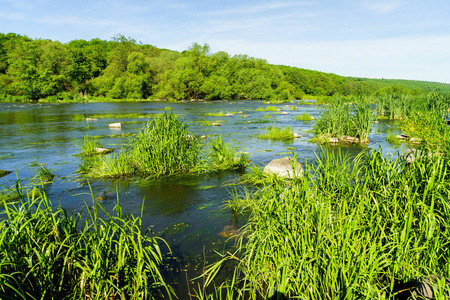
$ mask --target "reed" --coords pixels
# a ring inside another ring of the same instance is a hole
[[[216,288],[215,294],[220,299],[391,299],[410,296],[412,284],[431,275],[450,277],[448,266],[450,259],[447,254],[450,241],[450,202],[448,196],[450,192],[450,163],[447,157],[422,155],[408,165],[399,157],[384,156],[381,151],[364,151],[355,158],[336,152],[325,150],[316,156],[315,164],[304,165],[305,171],[302,177],[288,183],[276,180],[245,199],[251,214],[248,224],[241,229],[243,233],[237,241],[238,251],[225,255],[222,260],[209,266],[205,274],[205,284],[211,284],[221,269],[237,264],[233,277]],[[444,288],[437,292],[436,299],[444,299]]]
[[[84,114],[74,114],[76,115],[72,115],[71,118],[74,121],[85,121],[86,117]]]
[[[372,125],[372,121],[374,116],[370,105],[360,99],[355,99],[356,101],[352,107],[344,102],[342,98],[336,96],[330,105],[329,109],[326,110],[313,126],[313,131],[318,135],[329,135],[336,138],[339,138],[344,135],[360,138],[359,139],[364,142],[367,140]]]
[[[54,208],[45,193],[29,193],[33,196],[17,205],[4,205],[6,217],[0,223],[0,298],[5,299],[155,299],[164,294],[171,296],[173,291],[164,281],[159,269],[162,261],[162,255],[159,245],[164,240],[151,236],[151,232],[141,233],[141,218],[123,214],[118,200],[115,207],[115,214],[111,215],[93,199],[92,207],[84,206],[85,213],[69,214],[61,207]],[[106,216],[101,219],[100,213]]]

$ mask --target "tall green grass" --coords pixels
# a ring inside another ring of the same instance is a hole
[[[145,176],[152,175],[160,176],[163,175],[170,175],[187,172],[197,164],[199,160],[199,156],[200,146],[197,138],[189,133],[188,126],[172,113],[168,114],[166,113],[148,123],[147,127],[138,134],[131,142],[129,153],[130,159],[135,169],[136,174]]]
[[[313,126],[313,131],[318,135],[330,135],[333,137],[339,138],[344,135],[360,138],[361,141],[366,141],[372,125],[373,113],[370,105],[361,99],[355,99],[356,101],[353,107],[345,103],[341,97],[336,96],[331,103],[329,108],[323,112],[321,116]]]
[[[424,155],[407,165],[402,159],[385,155],[380,151],[365,151],[353,159],[341,153],[326,151],[317,155],[314,165],[305,165],[304,177],[294,179],[288,186],[282,181],[275,181],[263,187],[250,197],[245,197],[246,204],[252,213],[250,219],[237,243],[238,251],[227,255],[220,262],[210,265],[205,275],[205,284],[212,284],[221,268],[237,265],[232,278],[217,286],[213,296],[201,294],[200,299],[292,299],[392,299],[396,296],[408,298],[415,282],[431,275],[450,277],[450,258],[449,254],[450,236],[450,161],[445,157]],[[445,299],[441,289],[435,299]]]
[[[159,245],[163,240],[153,237],[148,233],[141,233],[141,218],[123,214],[118,200],[115,209],[115,214],[111,215],[93,199],[92,207],[85,206],[84,213],[70,214],[60,207],[54,208],[45,193],[29,193],[36,196],[25,200],[18,205],[4,205],[6,218],[0,222],[0,298],[5,299],[155,299],[164,294],[171,296],[172,289],[166,284],[159,270],[162,260],[162,255]]]

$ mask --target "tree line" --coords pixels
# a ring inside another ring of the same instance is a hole
[[[98,39],[86,40],[74,40],[65,44],[57,41],[35,39],[12,33],[4,34],[0,32],[0,95],[1,99],[34,100],[46,98],[71,100],[80,95],[116,99],[166,99],[170,100],[197,99],[300,99],[307,95],[322,96],[338,94],[343,95],[353,95],[370,94],[391,85],[380,81],[344,77],[333,74],[286,66],[272,65],[265,60],[242,55],[231,55],[222,51],[212,53],[208,45],[193,44],[186,51],[180,52],[157,48],[151,45],[138,43],[133,39],[119,34],[108,41]]]

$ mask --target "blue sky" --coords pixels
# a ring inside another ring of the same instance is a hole
[[[14,32],[34,38],[50,39],[66,42],[76,39],[88,40],[95,38],[110,40],[114,35],[121,34],[146,44],[179,51],[186,50],[193,42],[210,44],[212,52],[225,51],[232,55],[242,54],[265,59],[270,63],[287,65],[333,73],[345,76],[423,80],[450,83],[450,1],[424,0],[306,0],[302,1],[200,0],[191,1],[173,0],[79,0],[0,0],[0,33]]]

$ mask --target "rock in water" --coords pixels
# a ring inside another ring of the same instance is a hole
[[[272,160],[264,169],[264,172],[270,174],[275,174],[278,176],[286,178],[293,178],[294,170],[292,165],[293,159],[289,157],[284,157],[284,158]],[[303,169],[301,163],[297,163],[296,170],[295,172],[297,177],[301,176],[303,172]]]
[[[99,154],[107,154],[113,152],[113,149],[105,148],[101,148],[95,147],[95,151]]]
[[[121,123],[112,123],[108,125],[110,126],[108,127],[113,128],[121,128],[122,127]]]

